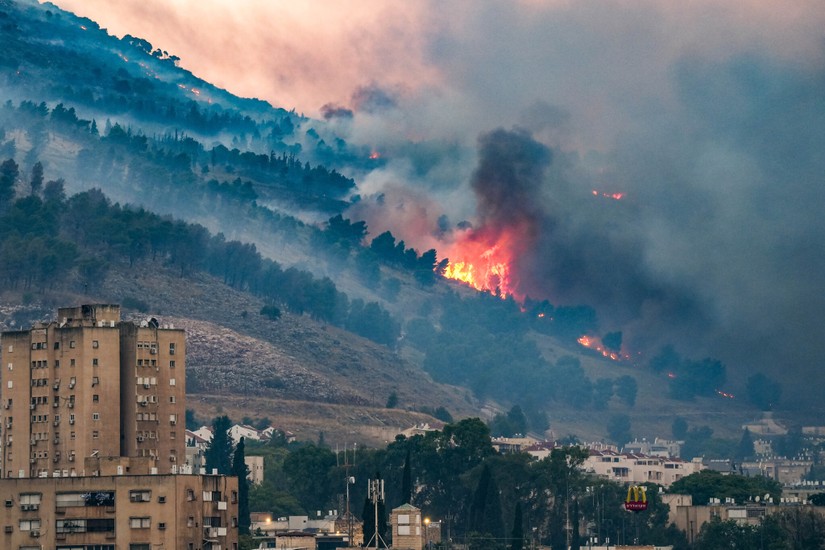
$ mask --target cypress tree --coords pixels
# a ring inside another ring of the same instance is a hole
[[[411,457],[411,453],[408,446],[402,475],[402,489],[401,494],[402,504],[407,503],[411,503],[412,497],[411,465],[410,463]]]
[[[238,525],[240,534],[249,534],[251,522],[248,499],[249,489],[248,475],[249,471],[245,461],[245,443],[242,436],[234,452],[232,467],[232,474],[238,478]]]
[[[479,533],[486,533],[495,538],[500,538],[504,537],[504,531],[499,492],[487,464],[484,464],[472,504],[469,531]]]
[[[513,527],[511,535],[511,543],[510,550],[522,550],[524,544],[522,503],[519,500],[516,504],[515,510]]]
[[[373,505],[368,496],[365,499],[362,514],[363,525],[362,529],[363,535],[363,546],[366,547],[374,544],[373,539],[375,535],[375,521]]]
[[[232,443],[228,433],[231,426],[230,420],[227,415],[213,419],[213,434],[205,452],[206,466],[207,472],[209,473],[216,468],[219,474],[228,475],[232,472],[232,456],[233,452]]]
[[[576,499],[573,503],[573,508],[571,520],[572,533],[570,541],[570,550],[581,550],[581,537],[579,528],[580,518],[580,513],[578,500]]]

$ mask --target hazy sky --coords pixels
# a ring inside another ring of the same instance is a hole
[[[517,268],[524,288],[563,303],[594,303],[609,330],[620,328],[640,343],[676,340],[695,354],[715,354],[739,369],[779,372],[788,364],[808,376],[818,376],[825,350],[822,330],[825,307],[825,227],[821,211],[825,201],[825,11],[820,1],[709,0],[389,1],[360,0],[349,2],[234,0],[58,0],[57,5],[93,19],[115,35],[137,35],[180,57],[182,66],[228,90],[318,117],[325,103],[356,110],[354,122],[340,129],[347,137],[396,154],[387,167],[360,182],[365,193],[384,191],[382,206],[366,200],[362,212],[373,230],[392,229],[418,245],[446,242],[435,229],[439,216],[482,224],[489,233],[508,231],[507,221],[529,219]],[[627,193],[621,204],[592,197],[591,189]],[[522,201],[501,201],[501,188],[517,184]]]

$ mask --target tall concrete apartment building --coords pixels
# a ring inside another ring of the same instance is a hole
[[[121,321],[120,306],[105,303],[58,309],[56,321],[38,324],[27,330],[3,332],[0,342],[0,493],[5,494],[5,513],[0,512],[0,547],[114,550],[151,548],[230,549],[237,546],[237,479],[196,473],[183,467],[185,456],[185,384],[186,347],[185,332],[152,319],[139,323]],[[105,495],[105,502],[88,502],[89,495]]]
[[[151,457],[160,471],[170,471],[171,465],[183,464],[185,456],[184,418],[185,412],[185,335],[183,330],[160,326],[155,319],[139,324],[121,321],[119,305],[86,305],[58,310],[57,321],[34,326],[30,330],[2,332],[2,386],[0,390],[3,441],[2,478],[85,475],[84,458],[102,456]]]

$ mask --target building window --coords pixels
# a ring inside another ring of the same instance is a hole
[[[70,361],[70,366],[74,367],[76,365],[76,361],[75,358],[71,358]]]
[[[70,348],[72,349],[76,348],[76,342],[74,341],[70,341]]]
[[[169,385],[171,386],[175,386],[176,384],[176,380],[175,378],[171,378],[169,381]]]
[[[76,432],[72,431],[70,433],[70,440],[75,440],[76,438]]]
[[[59,368],[60,366],[60,362],[59,360],[55,360],[55,368]]]
[[[99,421],[100,417],[99,413],[93,413],[92,416],[93,421]]]
[[[170,396],[169,398],[169,402],[174,404],[175,402],[176,404],[176,397],[174,396]]]
[[[99,431],[97,430],[93,430],[92,435],[93,439],[98,439],[99,437]]]
[[[175,366],[175,361],[173,360],[172,359],[169,363],[170,368],[175,368],[176,364]]]
[[[54,347],[53,345],[54,350],[58,350],[60,347],[60,343],[61,342],[57,341],[55,342],[54,343]]]
[[[170,343],[169,348],[169,354],[171,355],[175,355],[175,343]]]
[[[133,529],[142,529],[151,527],[151,518],[147,517],[130,517],[130,527]]]
[[[33,519],[31,520],[20,520],[19,527],[20,531],[35,531],[40,530],[41,526],[41,519]]]
[[[93,376],[92,379],[92,386],[95,386],[99,384],[99,377],[97,376]]]
[[[98,394],[94,394],[93,397],[93,402],[97,403],[98,401],[99,403],[99,396]]]
[[[151,502],[151,490],[131,490],[129,493],[131,502]]]
[[[93,358],[92,361],[92,366],[97,366],[99,365],[98,360],[98,358]]]
[[[93,340],[92,343],[92,348],[96,349],[99,348],[99,341],[97,340]]]
[[[150,543],[130,543],[129,546],[129,550],[151,550]]]
[[[193,516],[189,516],[187,520],[187,527],[193,527],[194,525],[194,518]]]

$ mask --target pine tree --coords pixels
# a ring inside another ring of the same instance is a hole
[[[238,478],[238,525],[240,534],[249,534],[249,530],[251,522],[248,497],[249,493],[248,468],[245,462],[245,446],[244,439],[242,436],[236,447],[233,458],[232,465],[232,474]]]
[[[231,426],[231,422],[227,415],[213,419],[213,436],[209,443],[205,452],[206,465],[207,473],[216,468],[219,474],[228,475],[232,472],[232,461],[233,447],[228,431]]]
[[[32,195],[38,195],[43,185],[44,177],[44,171],[42,163],[39,161],[34,164],[32,168],[31,178],[30,182],[31,192]]]

